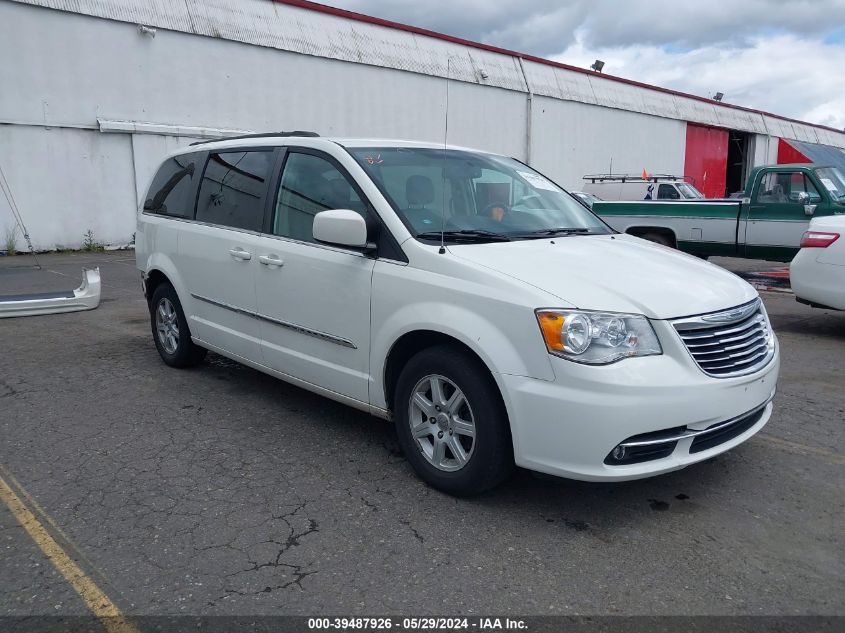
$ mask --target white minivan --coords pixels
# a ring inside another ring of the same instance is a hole
[[[549,179],[515,159],[478,151],[413,142],[329,139],[301,133],[250,136],[197,144],[169,156],[155,175],[137,222],[136,255],[150,309],[153,339],[164,362],[177,368],[197,364],[208,349],[299,386],[395,422],[398,438],[412,468],[429,484],[453,494],[472,494],[490,488],[505,479],[513,465],[564,477],[600,481],[630,480],[675,470],[733,448],[759,431],[770,417],[779,369],[778,345],[758,293],[739,277],[696,258],[613,230]]]

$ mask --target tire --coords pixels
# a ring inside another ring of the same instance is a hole
[[[671,239],[664,234],[653,232],[650,232],[640,235],[641,238],[667,247],[673,248],[676,246]]]
[[[430,485],[451,495],[466,496],[478,494],[494,487],[506,479],[513,468],[513,449],[508,419],[496,384],[484,365],[476,357],[450,346],[442,345],[425,349],[410,359],[399,375],[394,396],[394,417],[398,439],[404,453],[417,475]],[[438,386],[442,398],[435,397],[433,380]],[[418,431],[415,437],[412,425]]]
[[[163,361],[171,367],[183,368],[193,366],[201,362],[207,353],[207,350],[194,344],[191,338],[190,331],[182,307],[175,290],[171,284],[165,282],[157,286],[150,302],[151,329],[156,347]]]

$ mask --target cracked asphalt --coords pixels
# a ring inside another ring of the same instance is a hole
[[[179,371],[166,367],[156,355],[132,253],[40,255],[44,270],[33,270],[31,257],[0,258],[0,294],[73,288],[79,284],[81,266],[100,265],[104,284],[103,303],[93,312],[0,320],[0,476],[13,478],[56,524],[49,529],[90,576],[127,615],[524,614],[845,614],[845,431],[845,314],[799,306],[790,294],[763,294],[782,346],[783,368],[774,416],[761,434],[726,455],[669,475],[625,484],[593,484],[539,477],[520,471],[503,487],[477,498],[458,501],[420,483],[402,456],[390,425],[212,354],[199,368]],[[4,505],[0,504],[0,613],[8,615],[82,615],[86,607]]]

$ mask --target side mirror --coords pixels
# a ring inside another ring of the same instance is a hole
[[[373,247],[367,240],[367,227],[366,222],[362,216],[354,211],[346,209],[324,211],[317,213],[314,218],[312,233],[314,238],[317,242],[360,249],[368,249]]]
[[[811,203],[812,201],[811,195],[807,192],[798,192],[798,202],[803,205],[805,214],[807,216],[812,216],[814,213],[817,205]]]

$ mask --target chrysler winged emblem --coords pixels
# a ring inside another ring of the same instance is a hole
[[[747,317],[757,310],[759,306],[759,298],[748,304],[722,312],[707,315],[700,317],[703,321],[720,323],[725,322],[732,322],[741,320]]]

